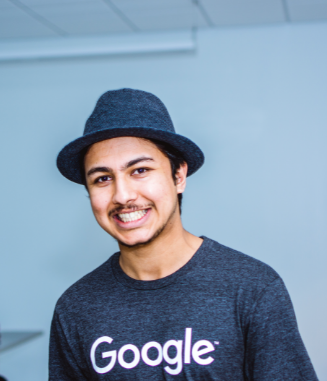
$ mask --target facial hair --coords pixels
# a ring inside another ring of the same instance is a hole
[[[159,237],[162,232],[163,232],[171,220],[176,212],[178,204],[178,200],[176,198],[176,202],[172,211],[165,222],[163,223],[161,227],[158,228],[151,238],[144,242],[140,242],[132,245],[129,245],[117,239],[115,240],[117,241],[119,245],[129,248],[136,248],[134,249],[142,248],[148,245],[154,241],[155,239]]]

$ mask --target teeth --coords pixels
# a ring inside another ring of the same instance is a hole
[[[119,218],[124,222],[128,222],[135,221],[141,218],[146,214],[146,210],[141,210],[137,211],[129,213],[122,213],[118,214]]]

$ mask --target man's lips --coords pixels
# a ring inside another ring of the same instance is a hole
[[[148,218],[150,214],[151,208],[147,208],[149,209],[145,209],[133,210],[134,211],[129,210],[125,212],[121,211],[113,216],[114,221],[121,227],[130,228],[134,228],[139,226],[143,224]]]

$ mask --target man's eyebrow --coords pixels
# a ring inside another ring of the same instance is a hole
[[[93,167],[95,168],[91,168],[87,173],[87,176],[89,176],[95,173],[100,172],[112,173],[114,171],[111,168],[107,167]]]
[[[150,157],[147,157],[144,156],[131,160],[124,165],[122,166],[121,170],[125,170],[134,165],[140,162],[147,161],[154,161],[154,159]],[[87,173],[87,176],[91,176],[93,174],[98,172],[113,173],[113,170],[109,167],[93,167],[95,168],[91,168]]]
[[[122,168],[122,170],[128,169],[130,167],[140,162],[147,161],[154,161],[154,159],[150,157],[143,156],[132,160],[131,160],[125,164]]]

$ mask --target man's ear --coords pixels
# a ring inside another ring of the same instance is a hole
[[[185,189],[186,185],[186,180],[188,168],[188,166],[186,162],[183,162],[177,170],[176,173],[175,178],[176,176],[176,181],[177,193],[183,193]]]

